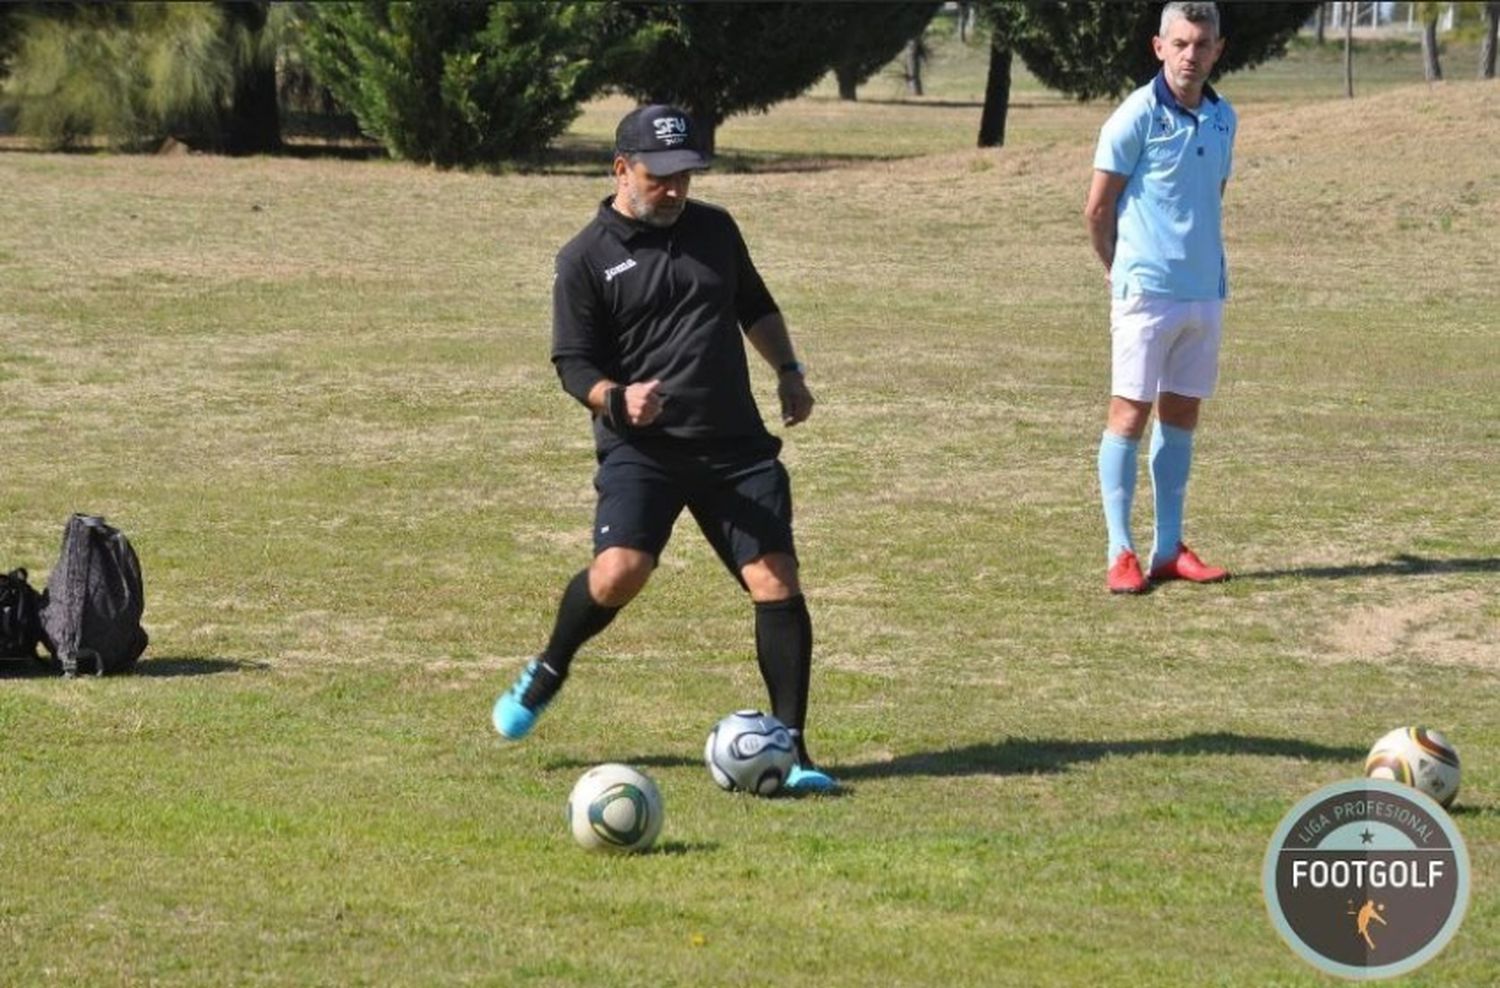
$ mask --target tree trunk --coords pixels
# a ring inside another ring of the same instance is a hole
[[[699,150],[706,156],[712,156],[716,151],[717,128],[723,122],[724,116],[713,103],[701,104],[691,99],[669,93],[653,92],[639,105],[656,104],[674,105],[686,112],[699,135],[700,146]]]
[[[926,56],[926,50],[921,37],[917,37],[908,43],[905,52],[905,71],[908,94],[919,97],[924,95],[922,80],[922,69]]]
[[[1316,44],[1321,48],[1325,43],[1325,30],[1327,17],[1326,4],[1320,3],[1316,12]]]
[[[700,149],[705,156],[711,156],[716,152],[717,136],[717,129],[724,119],[717,109],[692,105],[682,106],[686,110],[699,131],[702,145]]]
[[[1008,103],[1011,84],[1012,52],[1010,48],[992,44],[982,113],[978,138],[979,148],[1004,146],[1005,129],[1008,112]]]
[[[839,99],[846,101],[857,101],[857,82],[854,69],[850,66],[844,65],[834,65],[834,71],[838,87]]]
[[[1500,2],[1487,2],[1485,6],[1486,26],[1479,64],[1479,79],[1494,79],[1496,75],[1497,51],[1497,34],[1500,34]]]
[[[268,62],[243,75],[237,80],[232,101],[223,121],[223,149],[229,154],[250,154],[274,152],[282,147],[278,96],[274,62]]]
[[[1422,37],[1422,44],[1424,71],[1424,78],[1429,82],[1442,81],[1442,73],[1439,57],[1437,35],[1437,21],[1435,17],[1424,22]]]
[[[973,5],[965,0],[960,0],[957,5],[958,9],[957,15],[959,38],[962,43],[967,43],[970,23],[973,12]]]
[[[1344,69],[1346,97],[1352,99],[1354,95],[1353,54],[1352,38],[1353,28],[1353,17],[1349,16],[1345,21],[1345,36]]]

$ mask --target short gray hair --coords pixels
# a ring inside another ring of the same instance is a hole
[[[1165,38],[1174,20],[1184,19],[1197,24],[1206,24],[1211,27],[1215,38],[1219,37],[1220,33],[1219,15],[1216,4],[1211,2],[1170,2],[1163,8],[1159,27],[1158,36]]]

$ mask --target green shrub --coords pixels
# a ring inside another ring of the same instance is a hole
[[[371,2],[315,4],[304,7],[302,44],[314,73],[359,120],[362,129],[397,157],[444,166],[488,164],[537,152],[565,130],[578,113],[578,106],[601,87],[609,54],[629,39],[625,22],[609,6],[585,3],[504,3],[462,2],[413,4],[375,0]]]
[[[265,31],[264,5],[144,3],[41,9],[22,14],[2,101],[18,132],[50,148],[64,148],[94,136],[118,147],[144,146],[170,134],[185,138],[196,146],[214,146],[230,120],[238,83],[258,66],[269,65],[274,49]]]

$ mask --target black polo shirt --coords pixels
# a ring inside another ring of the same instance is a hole
[[[711,452],[727,447],[779,451],[779,442],[767,431],[752,394],[743,331],[778,308],[754,266],[738,227],[726,210],[690,199],[672,227],[656,228],[617,213],[611,195],[602,202],[594,219],[558,253],[556,262],[552,358],[565,390],[586,405],[589,390],[604,377],[626,385],[660,379],[663,405],[659,418],[648,427],[617,433],[596,415],[594,429],[600,456],[623,441],[646,445],[675,439],[674,446]]]

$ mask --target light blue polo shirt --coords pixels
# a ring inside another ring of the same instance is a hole
[[[1153,81],[1131,93],[1102,126],[1093,167],[1129,177],[1117,204],[1117,244],[1110,278],[1114,296],[1148,294],[1186,300],[1227,298],[1227,268],[1222,239],[1221,184],[1230,177],[1237,117],[1231,105],[1205,84],[1201,106],[1192,110],[1179,104],[1160,71]]]

